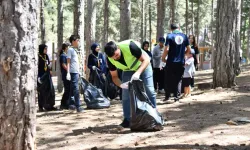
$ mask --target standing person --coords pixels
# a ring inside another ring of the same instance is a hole
[[[165,71],[167,72],[165,75],[165,97],[164,101],[169,100],[170,96],[170,92],[174,94],[174,100],[177,101],[179,100],[178,93],[178,85],[180,81],[184,71],[184,60],[185,50],[187,47],[186,53],[190,53],[191,49],[190,48],[188,37],[180,31],[179,25],[175,24],[171,24],[170,28],[171,28],[172,33],[168,34],[166,38],[165,46],[164,51],[162,57],[162,62],[166,62]],[[167,60],[165,60],[167,54],[168,56]]]
[[[40,46],[39,44],[38,65],[38,101],[39,111],[41,111],[41,112],[45,110],[49,111],[54,110],[58,110],[54,107],[55,103],[55,93],[51,77],[51,71],[50,62],[49,58],[47,54],[47,45],[43,44],[41,44]]]
[[[196,42],[195,37],[194,35],[189,35],[189,40],[191,48],[191,52],[193,55],[194,60],[194,64],[196,71],[198,71],[199,59],[199,51],[198,46]],[[192,89],[194,86],[194,76],[191,80],[191,84],[190,82]]]
[[[122,88],[122,100],[124,119],[120,126],[127,128],[130,126],[130,101],[128,87],[128,81],[137,80],[141,79],[144,83],[145,84],[146,92],[150,100],[155,107],[156,107],[156,93],[154,92],[152,72],[152,68],[150,64],[150,59],[147,53],[142,50],[133,40],[125,40],[127,41],[123,41],[116,44],[116,43],[112,41],[107,43],[105,47],[105,52],[108,57],[107,62],[108,62],[108,66],[112,77],[113,82],[118,86]],[[119,79],[117,70],[118,68],[122,70],[123,71],[122,76],[122,81]]]
[[[93,43],[91,46],[92,53],[88,56],[88,63],[87,65],[90,70],[89,81],[91,83],[97,87],[98,88],[102,89],[104,94],[104,84],[106,76],[107,69],[105,60],[103,55],[100,51],[100,47],[98,43]]]
[[[144,41],[142,44],[142,49],[147,53],[150,58],[150,62],[152,66],[152,54],[150,50],[149,49],[149,42],[148,41]]]
[[[185,57],[185,65],[184,69],[185,68],[182,80],[182,84],[184,88],[184,93],[182,97],[183,98],[185,98],[191,96],[191,90],[190,85],[191,79],[192,79],[195,72],[194,62],[194,58],[192,53],[187,53]]]
[[[70,94],[73,98],[74,96],[74,101],[71,100],[70,102],[69,109],[76,109],[78,113],[79,112],[83,112],[84,110],[80,105],[79,84],[78,86],[79,76],[79,63],[78,56],[77,52],[79,43],[79,37],[76,35],[71,35],[70,39],[69,37],[70,44],[71,42],[72,47],[68,49],[67,56],[67,72],[66,79],[69,80],[70,80]]]
[[[67,109],[69,108],[70,92],[70,81],[66,79],[67,71],[68,70],[67,67],[67,52],[69,45],[68,43],[64,43],[63,45],[62,43],[62,49],[60,53],[60,64],[62,79],[64,86],[64,92],[62,97],[61,102],[60,108],[63,109]]]
[[[164,88],[164,71],[162,67],[161,59],[164,49],[165,38],[164,37],[160,37],[159,39],[159,43],[154,47],[153,54],[153,75],[154,83],[154,87],[157,92],[158,89],[158,93],[163,94],[165,93]]]

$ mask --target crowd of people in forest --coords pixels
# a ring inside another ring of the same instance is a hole
[[[165,37],[159,37],[157,43],[151,51],[150,44],[147,40],[141,44],[133,40],[126,40],[117,43],[113,41],[108,42],[104,47],[104,53],[101,52],[100,44],[96,43],[93,43],[90,48],[92,53],[88,56],[87,66],[90,72],[88,81],[98,87],[97,81],[102,81],[103,83],[109,74],[112,78],[113,83],[121,89],[120,98],[122,102],[124,119],[120,125],[123,127],[129,127],[130,121],[130,101],[128,87],[129,81],[137,80],[141,80],[144,82],[146,93],[154,107],[156,108],[156,94],[165,94],[163,101],[169,101],[172,95],[175,102],[176,101],[191,96],[191,90],[194,86],[194,81],[195,71],[198,70],[199,58],[199,50],[193,34],[188,36],[182,33],[178,24],[171,24],[170,27],[172,32]],[[69,38],[70,44],[64,42],[60,55],[60,64],[62,77],[64,88],[64,93],[61,100],[60,109],[66,109],[75,110],[78,112],[83,112],[84,110],[80,103],[79,84],[79,59],[77,54],[79,43],[79,38],[77,35],[73,35]],[[38,84],[38,101],[39,111],[50,110],[55,110],[53,98],[55,94],[53,93],[54,89],[51,77],[51,69],[50,61],[47,54],[47,47],[44,43],[39,46]],[[45,82],[51,94],[44,97],[44,84]]]

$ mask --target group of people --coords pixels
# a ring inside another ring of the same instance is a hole
[[[164,101],[169,100],[172,92],[173,93],[175,102],[182,97],[188,97],[190,94],[190,86],[193,86],[194,73],[197,68],[197,64],[199,64],[198,54],[199,54],[198,48],[195,42],[195,37],[192,35],[188,37],[180,31],[178,24],[171,24],[171,28],[172,32],[168,34],[166,38],[162,37],[159,38],[159,43],[156,45],[151,53],[149,49],[149,42],[146,41],[142,43],[142,46],[133,40],[127,40],[116,43],[111,41],[106,44],[104,48],[105,55],[100,52],[100,46],[96,43],[92,44],[91,48],[92,52],[89,56],[87,65],[90,70],[90,75],[89,82],[93,83],[94,81],[93,76],[97,74],[100,80],[105,80],[105,76],[110,73],[113,83],[122,89],[121,96],[124,119],[120,125],[123,127],[129,127],[130,123],[130,101],[128,87],[129,81],[137,80],[141,80],[144,82],[146,93],[154,107],[156,108],[156,91],[165,95]],[[62,75],[62,79],[64,83],[64,92],[61,103],[61,109],[75,109],[79,112],[83,112],[83,109],[80,104],[79,93],[79,87],[78,83],[79,77],[79,61],[77,53],[77,50],[79,42],[79,37],[73,34],[69,39],[71,46],[68,44],[63,44],[60,59],[60,63]],[[181,79],[184,90],[184,94],[180,96],[181,91],[177,89]],[[43,59],[38,63],[49,65],[49,61]],[[42,75],[41,72],[38,76],[38,84],[41,84],[40,79]],[[43,106],[39,104],[39,109],[43,107]],[[47,55],[44,50],[43,55]],[[44,68],[39,67],[40,70]],[[40,48],[39,50],[39,56],[40,54]]]

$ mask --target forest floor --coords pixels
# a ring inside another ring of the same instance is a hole
[[[111,108],[99,110],[87,110],[83,113],[79,113],[67,111],[41,112],[37,113],[37,127],[36,140],[38,150],[98,150],[130,150],[134,149],[149,150],[160,150],[160,149],[175,150],[250,150],[250,123],[233,125],[226,124],[228,121],[236,117],[246,117],[250,118],[250,65],[242,66],[242,72],[237,78],[237,87],[226,89],[219,88],[215,89],[209,89],[208,83],[212,83],[212,70],[201,71],[197,71],[196,84],[201,89],[195,88],[192,97],[168,104],[161,101],[163,95],[157,95],[157,103],[158,111],[163,115],[166,120],[164,130],[156,132],[132,132],[128,129],[122,129],[117,126],[122,120],[122,108],[120,100],[112,100]],[[56,106],[60,105],[61,94],[56,94]],[[55,77],[53,80],[56,81]]]

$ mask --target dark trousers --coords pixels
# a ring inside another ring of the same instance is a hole
[[[160,90],[164,89],[164,69],[160,70],[160,68],[155,68],[153,69],[153,73],[154,87],[156,91],[157,89]]]
[[[70,93],[71,97],[74,97],[74,101],[71,100],[70,103],[70,105],[75,105],[77,109],[79,106],[80,108],[80,101],[79,90],[79,86],[78,82],[79,78],[79,74],[77,73],[70,73],[71,77],[70,86]]]
[[[176,96],[177,98],[178,92],[178,85],[181,80],[182,77],[184,72],[184,67],[182,63],[167,63],[165,69],[165,97],[166,99],[170,97],[170,93],[173,93],[175,98]]]
[[[194,87],[194,75],[191,79],[190,83],[191,87]]]
[[[66,107],[64,108],[68,108],[69,104],[70,96],[70,81],[65,79],[66,80],[63,80],[64,87],[64,91],[61,101],[61,106]]]

